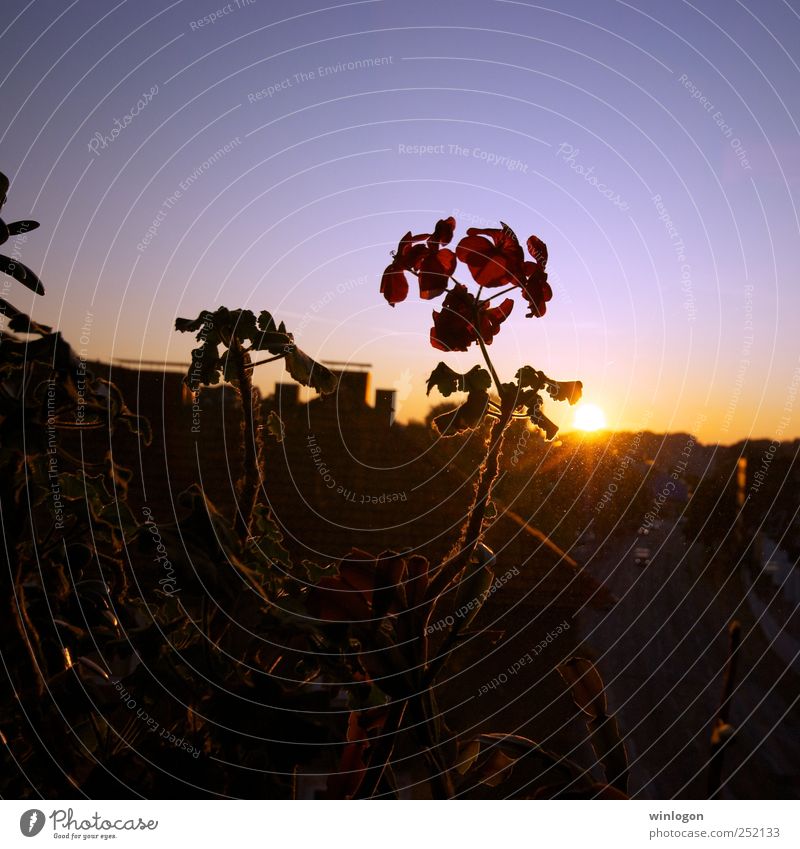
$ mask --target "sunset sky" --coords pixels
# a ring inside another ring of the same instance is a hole
[[[458,239],[468,227],[508,223],[523,240],[534,233],[548,243],[554,296],[543,319],[526,319],[522,297],[490,350],[504,378],[528,363],[557,378],[584,380],[586,401],[602,408],[611,428],[694,431],[702,440],[729,443],[745,437],[800,437],[800,238],[796,199],[800,178],[800,3],[702,0],[687,2],[572,0],[542,5],[506,0],[471,2],[250,2],[5,0],[2,19],[0,167],[13,181],[4,219],[37,218],[43,227],[18,244],[3,246],[41,273],[48,295],[38,299],[14,282],[1,293],[42,321],[56,325],[90,359],[188,360],[192,340],[173,331],[174,319],[220,305],[270,310],[295,332],[299,345],[319,359],[373,363],[373,385],[399,389],[401,419],[425,416],[425,380],[440,358],[461,372],[479,362],[479,350],[443,356],[428,345],[432,307],[415,294],[392,310],[378,292],[381,274],[403,233],[428,231],[439,217],[455,216]],[[279,363],[259,374],[265,390],[284,377]],[[568,424],[570,413],[558,409],[553,416]]]

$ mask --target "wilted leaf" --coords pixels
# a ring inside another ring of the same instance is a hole
[[[491,753],[484,764],[477,771],[477,776],[479,781],[491,787],[496,787],[511,775],[515,759],[499,749],[495,749]]]
[[[191,389],[195,389],[200,385],[213,385],[218,383],[221,375],[221,366],[218,346],[207,342],[192,351],[192,358],[188,373],[184,381]]]
[[[549,382],[546,387],[548,392],[555,401],[567,401],[572,405],[578,402],[582,395],[582,387],[583,385],[581,381],[567,381],[563,382]]]
[[[287,353],[284,360],[287,369],[292,377],[303,385],[312,387],[321,394],[329,394],[335,391],[337,386],[337,380],[333,373],[325,367],[318,363],[298,348],[294,348],[291,352]]]
[[[259,553],[270,561],[270,565],[276,561],[287,566],[291,564],[291,559],[288,550],[282,545],[283,535],[278,524],[273,517],[270,506],[259,502],[253,509],[250,528],[251,534],[251,544]]]
[[[458,744],[458,761],[456,765],[456,771],[463,776],[472,767],[480,752],[481,746],[479,739],[475,739]]]
[[[278,414],[274,411],[270,411],[265,426],[268,433],[275,438],[277,442],[282,443],[285,435],[285,430],[283,422]]]
[[[200,330],[211,318],[212,314],[207,311],[203,311],[197,318],[192,320],[183,318],[177,318],[175,321],[175,330],[181,332],[195,332]]]
[[[559,427],[542,412],[542,400],[540,396],[536,396],[533,405],[528,407],[531,422],[544,431],[546,439],[550,441],[556,437]]]
[[[17,309],[11,304],[4,299],[0,298],[0,313],[10,320],[8,326],[12,331],[23,333],[32,333],[44,336],[52,332],[52,328],[48,326],[39,324]]]
[[[264,310],[260,312],[257,323],[258,329],[264,332],[272,332],[276,330],[275,322],[272,316],[269,312]]]
[[[578,708],[592,718],[597,719],[606,716],[606,701],[603,682],[593,663],[585,658],[575,656],[557,666],[557,670],[569,687],[573,700]]]
[[[470,393],[466,402],[454,410],[435,417],[433,421],[434,428],[444,437],[451,437],[475,428],[482,422],[485,416],[489,400],[487,391]]]
[[[530,388],[538,392],[544,384],[546,379],[543,373],[530,366],[523,366],[515,374],[520,389]]]
[[[457,391],[464,392],[483,391],[488,390],[491,384],[491,376],[487,370],[477,365],[464,375],[453,370],[443,362],[440,362],[431,374],[427,382],[427,394],[429,394],[434,385],[445,398]]]
[[[598,760],[603,766],[607,782],[623,792],[627,792],[628,770],[628,763],[627,754],[624,743],[620,735],[618,723],[615,717],[603,715],[597,719],[591,719],[587,720],[587,726],[591,734],[590,741]]]

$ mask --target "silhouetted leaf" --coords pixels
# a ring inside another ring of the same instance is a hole
[[[259,315],[257,323],[258,329],[264,332],[272,332],[278,329],[271,314],[267,311],[261,311]]]
[[[278,414],[274,411],[270,411],[265,426],[268,433],[275,438],[277,442],[282,443],[285,435],[285,430],[283,422]]]
[[[491,376],[487,370],[477,365],[465,374],[457,373],[444,363],[440,362],[428,378],[426,394],[430,394],[431,389],[435,386],[443,396],[447,397],[454,392],[469,392],[487,390],[491,384]]]
[[[542,412],[542,401],[541,397],[537,395],[533,404],[528,406],[531,422],[544,431],[546,439],[549,441],[555,438],[560,428]]]
[[[530,366],[522,366],[515,374],[520,389],[530,388],[538,392],[543,386],[546,379],[543,373]]]
[[[52,332],[52,328],[35,322],[4,299],[0,298],[0,313],[9,319],[8,327],[13,331],[23,333],[35,333],[43,336]]]
[[[333,373],[325,367],[318,363],[298,348],[294,348],[291,352],[287,353],[284,360],[288,371],[293,378],[303,385],[312,387],[321,394],[329,394],[335,391],[337,386],[337,380]]]
[[[36,229],[40,226],[39,222],[31,220],[23,220],[12,222],[6,225],[9,235],[12,236],[23,235]]]
[[[594,720],[606,716],[606,701],[602,679],[592,662],[584,658],[575,656],[564,663],[558,665],[557,670],[569,687],[573,700],[578,708]]]
[[[190,388],[195,389],[200,385],[214,385],[220,382],[221,366],[218,346],[207,342],[192,351],[192,361],[187,376],[183,379]]]
[[[212,314],[208,311],[204,311],[195,319],[176,318],[175,323],[175,330],[181,332],[195,332],[200,330],[212,318]]]
[[[578,402],[582,395],[582,389],[583,385],[581,381],[567,381],[563,382],[548,382],[546,387],[547,391],[555,401],[567,401],[572,405]]]
[[[273,517],[271,509],[268,505],[259,502],[253,509],[250,528],[251,534],[250,546],[254,548],[264,557],[268,559],[268,568],[273,569],[272,573],[265,576],[269,579],[280,577],[275,573],[274,566],[275,562],[281,563],[288,567],[292,562],[288,550],[282,545],[283,536],[279,526]]]
[[[4,255],[0,255],[0,272],[7,274],[15,279],[37,294],[44,295],[45,291],[43,286],[36,274],[22,263]]]
[[[470,393],[466,402],[454,410],[435,417],[433,421],[434,428],[444,437],[451,437],[475,428],[482,422],[486,414],[489,399],[487,391]]]

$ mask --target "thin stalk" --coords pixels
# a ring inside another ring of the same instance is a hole
[[[247,538],[259,487],[259,469],[257,443],[257,428],[254,419],[257,415],[254,405],[254,391],[251,374],[247,367],[246,356],[238,338],[234,336],[229,347],[229,354],[233,354],[234,358],[238,388],[242,406],[242,435],[243,469],[238,485],[239,497],[236,509],[235,522],[237,531],[243,539]]]
[[[519,287],[512,285],[506,289],[499,292],[495,293],[482,301],[482,303],[488,303],[495,298],[496,298],[513,291]]]
[[[392,756],[397,737],[405,712],[408,700],[394,700],[390,705],[383,732],[371,748],[370,763],[360,787],[355,796],[363,799],[372,797],[375,793],[385,770]]]
[[[281,359],[285,357],[284,353],[268,358],[254,362],[250,362],[245,364],[245,369],[253,369],[257,366],[268,363],[274,362]]]

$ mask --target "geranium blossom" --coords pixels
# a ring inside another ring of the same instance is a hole
[[[512,284],[517,284],[521,282],[524,253],[514,232],[504,223],[501,229],[492,228],[486,229],[468,228],[466,237],[459,242],[455,253],[459,260],[466,263],[474,280],[480,286],[489,288]]]
[[[462,284],[455,284],[454,288],[448,292],[444,300],[441,312],[433,311],[434,326],[431,330],[430,339],[433,347],[446,351],[466,351],[470,344],[478,340],[478,329],[485,344],[490,344],[494,336],[498,331],[502,322],[506,319],[513,309],[513,300],[507,299],[499,306],[493,308],[483,301],[478,308],[476,297]]]
[[[432,234],[412,235],[411,230],[401,239],[393,261],[384,271],[380,291],[391,306],[406,300],[410,286],[404,272],[409,271],[418,275],[420,288],[420,296],[424,299],[431,299],[439,296],[446,290],[449,280],[455,269],[457,262],[456,256],[451,250],[442,248],[452,240],[456,223],[453,217],[438,220]]]

